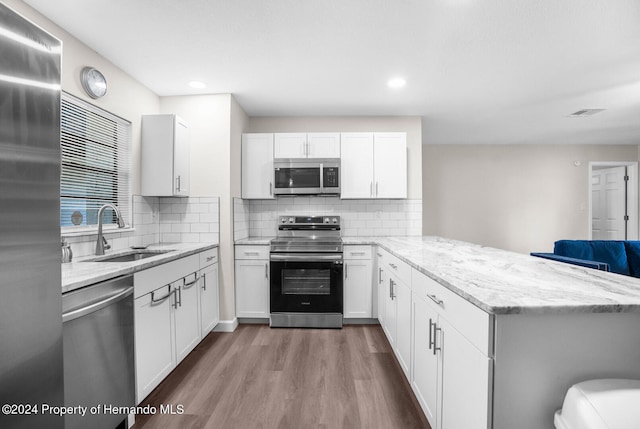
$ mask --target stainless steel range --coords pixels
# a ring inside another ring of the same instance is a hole
[[[343,248],[340,236],[340,216],[280,216],[277,237],[271,241],[270,258],[271,275],[270,290],[270,327],[280,327],[341,328],[343,313]]]

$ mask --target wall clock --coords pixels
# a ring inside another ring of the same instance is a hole
[[[82,86],[85,91],[91,98],[96,99],[101,97],[105,95],[107,91],[107,84],[106,79],[102,73],[96,69],[92,67],[83,67],[81,74],[81,82]]]

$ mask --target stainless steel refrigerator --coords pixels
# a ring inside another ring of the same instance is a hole
[[[60,133],[60,94],[61,42],[4,5],[0,2],[0,407],[0,428],[63,428],[64,419],[42,411],[42,405],[60,406],[64,403],[63,374],[60,225],[59,221]]]

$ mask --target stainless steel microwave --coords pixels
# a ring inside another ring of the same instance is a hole
[[[274,195],[340,195],[340,180],[339,176],[340,162],[339,158],[325,158],[319,159],[297,158],[292,158],[282,159],[274,159],[274,176],[275,180]]]

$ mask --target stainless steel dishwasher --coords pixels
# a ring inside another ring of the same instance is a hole
[[[128,275],[63,294],[63,341],[65,406],[70,407],[87,407],[85,416],[75,413],[65,416],[65,429],[83,428],[102,429],[113,429],[120,425],[126,427],[127,414],[112,411],[117,407],[135,407],[133,283],[133,276]],[[113,407],[109,410],[104,408]]]

